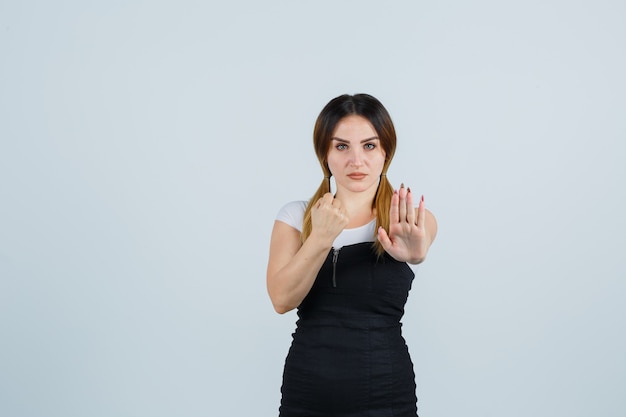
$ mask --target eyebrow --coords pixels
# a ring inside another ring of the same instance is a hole
[[[379,137],[376,136],[361,140],[360,143],[364,143],[375,140],[379,140]],[[331,140],[334,140],[345,143],[351,143],[347,140],[335,137],[332,137]]]

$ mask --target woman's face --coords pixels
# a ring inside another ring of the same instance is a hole
[[[353,192],[360,192],[377,188],[385,161],[385,154],[373,125],[365,118],[357,115],[349,115],[339,121],[332,135],[330,148],[327,157],[327,163],[337,185],[338,191],[342,189]]]

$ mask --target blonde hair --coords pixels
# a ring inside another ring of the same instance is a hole
[[[302,243],[310,236],[312,229],[311,208],[326,193],[330,192],[330,179],[332,175],[327,164],[327,155],[330,148],[332,135],[338,122],[345,117],[351,115],[357,115],[366,118],[373,126],[377,133],[381,145],[385,153],[385,160],[377,191],[371,207],[376,213],[376,231],[382,226],[388,233],[390,220],[389,214],[391,198],[394,190],[387,178],[386,174],[396,149],[396,135],[394,126],[389,114],[380,101],[368,94],[345,95],[332,99],[322,110],[316,121],[313,136],[314,148],[324,175],[324,179],[309,202],[305,211],[301,236]],[[380,256],[385,252],[379,241],[375,240],[373,245],[376,253]]]

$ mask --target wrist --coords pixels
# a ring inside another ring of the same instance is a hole
[[[320,233],[314,230],[313,230],[305,242],[309,242],[309,245],[318,248],[322,250],[330,250],[335,239],[335,237],[328,234]]]

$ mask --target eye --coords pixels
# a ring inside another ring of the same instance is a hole
[[[376,145],[375,144],[370,142],[371,143],[366,143],[364,146],[364,148],[368,150],[372,150],[376,148]]]
[[[335,146],[335,148],[338,150],[343,150],[347,149],[347,145],[343,143],[340,143]]]

